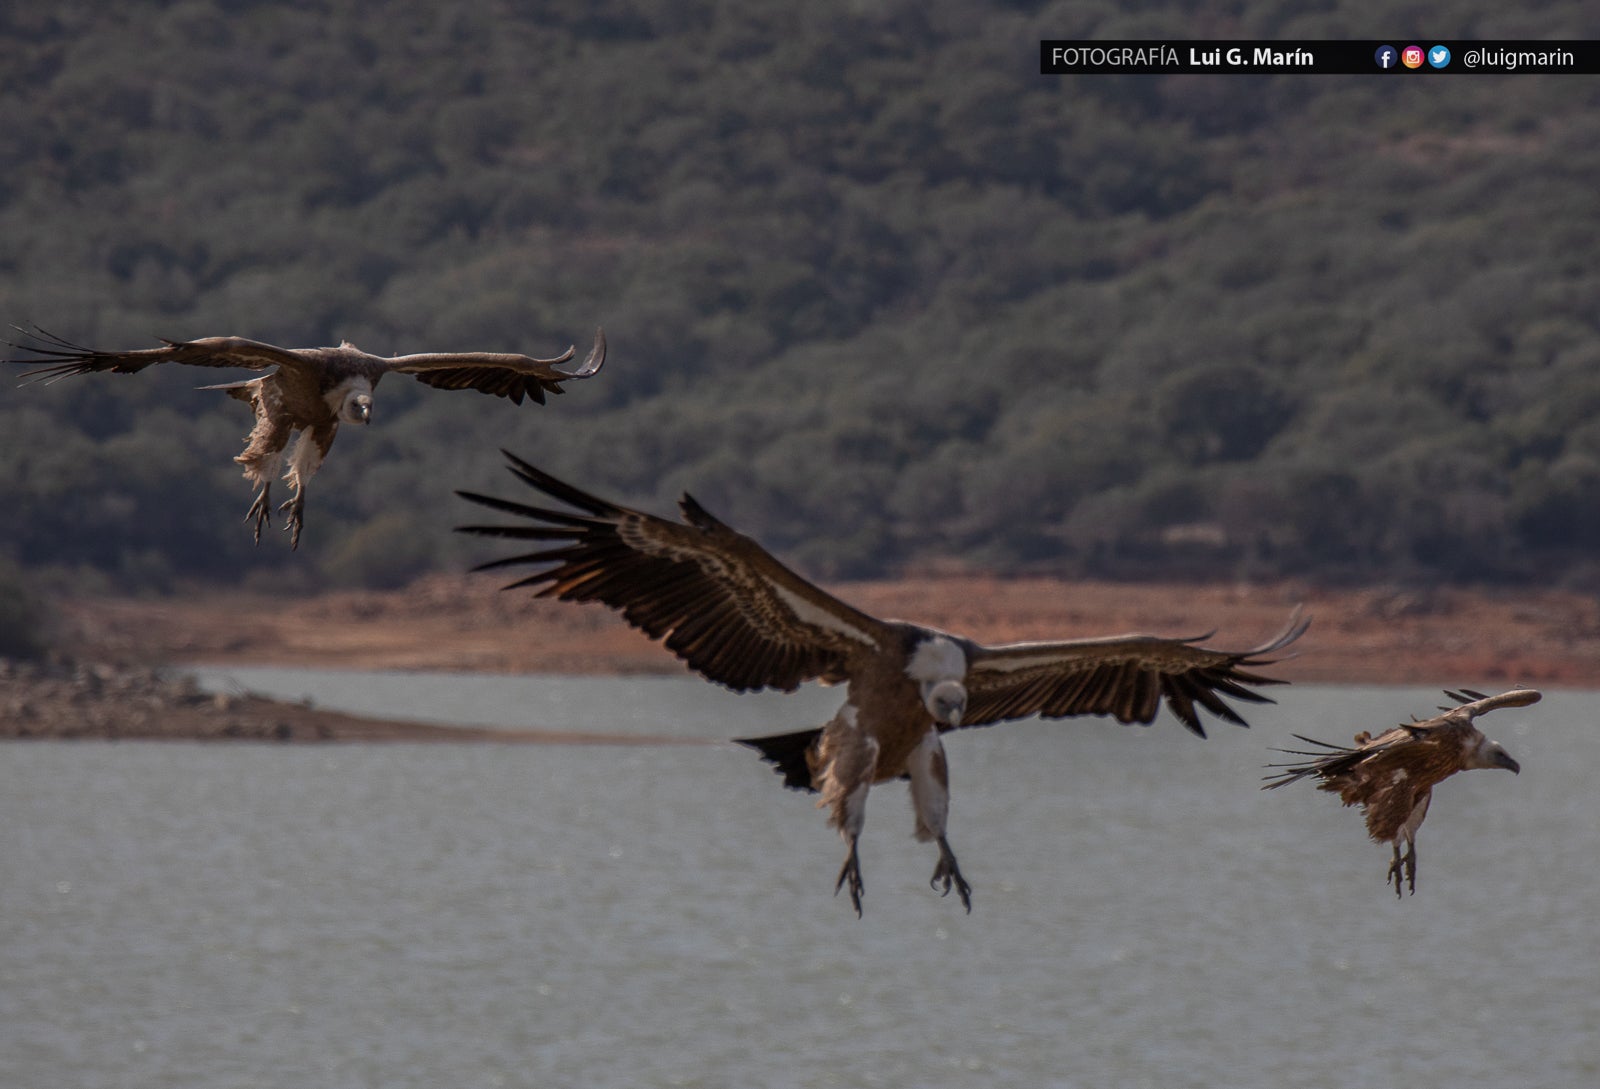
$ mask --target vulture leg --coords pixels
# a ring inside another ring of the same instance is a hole
[[[291,533],[291,549],[297,549],[302,527],[306,485],[310,477],[315,474],[332,443],[337,423],[320,425],[302,431],[290,455],[288,471],[284,474],[292,490],[292,497],[279,508],[287,514],[286,529]]]
[[[938,842],[940,853],[940,860],[930,881],[930,887],[940,889],[942,896],[947,896],[953,886],[957,892],[967,912],[971,913],[970,886],[964,879],[960,871],[955,857],[944,837],[940,835]],[[939,886],[942,879],[942,890]]]
[[[1393,858],[1389,868],[1386,883],[1393,883],[1398,898],[1404,895],[1401,886],[1403,877],[1410,891],[1414,896],[1416,878],[1417,854],[1414,840],[1406,840],[1407,848],[1403,855],[1400,846],[1400,838],[1393,841]]]
[[[305,499],[303,487],[296,489],[291,499],[284,502],[280,507],[280,511],[286,514],[286,520],[285,529],[291,534],[291,550],[297,549],[303,524],[303,511]]]
[[[233,460],[244,468],[244,477],[259,487],[245,520],[254,523],[254,542],[259,545],[262,528],[270,523],[270,487],[272,479],[277,476],[283,453],[293,433],[293,427],[280,416],[281,392],[276,384],[264,378],[222,387],[230,396],[251,404],[256,419],[244,451]]]
[[[916,816],[915,837],[920,841],[937,841],[940,857],[929,885],[946,897],[953,887],[957,892],[967,912],[971,911],[970,886],[961,875],[958,864],[945,836],[949,799],[949,784],[947,763],[938,731],[930,728],[908,758],[906,766],[911,788],[911,796]]]
[[[845,861],[839,873],[835,888],[835,896],[848,883],[851,902],[859,918],[862,914],[861,898],[864,892],[864,884],[861,872],[857,847],[859,835],[851,835],[849,839],[849,850]]]
[[[256,494],[253,502],[245,518],[246,522],[254,521],[254,542],[259,545],[261,533],[264,525],[270,524],[270,480],[264,480]]]
[[[817,744],[818,768],[816,779],[821,795],[817,805],[831,809],[829,822],[849,844],[848,854],[836,880],[835,895],[848,884],[852,903],[859,918],[862,912],[861,897],[864,891],[858,853],[858,840],[864,826],[865,806],[875,770],[879,743],[859,728],[856,708],[847,702],[824,729]]]

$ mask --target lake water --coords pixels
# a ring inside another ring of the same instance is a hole
[[[1484,721],[1524,766],[1522,776],[1476,771],[1444,784],[1421,836],[1419,893],[1399,902],[1383,882],[1389,851],[1366,840],[1359,816],[1312,788],[1259,792],[1260,767],[1293,730],[1338,740],[1433,708],[1437,692],[1293,687],[1247,731],[1219,725],[1203,743],[1168,722],[1143,730],[1095,720],[1017,724],[951,735],[952,843],[975,890],[972,915],[927,889],[935,852],[915,841],[903,784],[875,790],[863,842],[865,919],[831,893],[843,846],[811,804],[740,747],[12,743],[0,753],[0,1084],[9,1087],[418,1087],[1085,1087],[1584,1087],[1600,1084],[1600,829],[1600,694],[1560,693]],[[208,685],[235,683],[351,710],[459,722],[726,738],[820,723],[840,694],[740,697],[689,678],[500,678],[206,671]]]

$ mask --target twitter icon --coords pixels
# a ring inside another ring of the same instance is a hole
[[[1428,62],[1435,69],[1443,69],[1450,63],[1451,57],[1450,50],[1442,44],[1435,44],[1428,52]]]

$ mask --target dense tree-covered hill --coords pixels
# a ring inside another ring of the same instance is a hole
[[[505,446],[602,493],[664,509],[680,487],[816,574],[859,575],[949,560],[998,570],[1600,582],[1600,107],[1595,77],[1040,77],[1039,38],[1367,36],[1373,19],[1355,5],[1176,4],[1128,16],[1109,3],[791,5],[773,0],[559,0],[442,6],[426,2],[185,0],[0,6],[0,317],[101,346],[140,347],[166,337],[236,334],[293,346],[353,341],[372,352],[485,349],[546,354],[606,326],[612,353],[605,372],[541,409],[389,379],[369,430],[346,428],[310,491],[307,534],[297,555],[275,538],[254,549],[242,520],[250,492],[232,462],[249,424],[242,405],[190,389],[218,377],[182,368],[0,390],[0,560],[130,588],[163,588],[179,576],[391,583],[483,552],[447,530],[469,514],[452,488],[510,488],[495,447]],[[1425,37],[1600,37],[1592,7],[1573,0],[1517,8],[1482,2],[1406,8],[1382,28]]]

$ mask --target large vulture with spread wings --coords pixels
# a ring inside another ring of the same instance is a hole
[[[948,777],[941,732],[1031,716],[1110,715],[1125,723],[1150,723],[1164,702],[1187,728],[1203,737],[1199,709],[1244,726],[1223,697],[1271,703],[1249,686],[1277,683],[1251,671],[1305,631],[1298,614],[1280,636],[1250,651],[1221,651],[1190,640],[1141,635],[990,646],[925,626],[868,616],[793,573],[758,544],[717,520],[686,493],[679,502],[684,522],[670,521],[598,499],[508,454],[512,472],[528,485],[571,510],[551,509],[463,491],[463,498],[526,520],[523,524],[461,526],[463,532],[535,542],[533,550],[482,564],[478,570],[531,564],[541,569],[507,587],[535,587],[543,597],[609,605],[707,678],[740,692],[766,688],[789,691],[810,680],[849,684],[845,704],[825,727],[790,734],[741,740],[774,764],[789,787],[816,791],[849,848],[834,891],[846,886],[859,916],[863,884],[857,849],[868,791],[875,783],[909,778],[917,840],[937,842],[939,858],[930,883],[947,894],[953,887],[970,912],[970,888],[947,841]]]
[[[1356,734],[1353,746],[1340,746],[1295,734],[1297,738],[1324,751],[1279,750],[1289,754],[1312,758],[1309,762],[1268,765],[1287,769],[1270,775],[1264,789],[1272,789],[1308,777],[1320,778],[1319,789],[1339,794],[1344,804],[1362,806],[1371,839],[1392,844],[1393,854],[1387,879],[1400,897],[1402,877],[1414,895],[1417,868],[1416,835],[1429,809],[1433,787],[1458,771],[1483,768],[1503,768],[1519,774],[1520,764],[1474,726],[1474,718],[1499,708],[1529,706],[1543,698],[1538,690],[1518,689],[1491,696],[1465,689],[1460,692],[1445,691],[1458,705],[1438,708],[1444,713],[1428,720],[1399,725],[1374,738],[1367,730]]]
[[[408,374],[437,389],[473,389],[521,404],[526,397],[542,405],[546,394],[561,394],[563,382],[587,378],[600,371],[605,355],[604,331],[597,331],[592,353],[577,367],[561,367],[575,355],[574,349],[549,359],[502,353],[426,353],[392,357],[370,355],[346,341],[337,347],[287,349],[238,337],[212,337],[189,341],[165,341],[165,347],[119,352],[90,350],[37,328],[20,331],[32,338],[30,343],[11,345],[32,355],[5,363],[44,364],[21,375],[48,382],[75,375],[102,372],[132,374],[159,363],[267,371],[262,377],[201,388],[221,390],[253,407],[255,422],[244,452],[235,458],[257,490],[245,521],[253,520],[256,543],[271,515],[270,488],[281,467],[290,438],[300,432],[283,471],[292,495],[282,506],[293,548],[297,548],[303,522],[306,483],[325,459],[341,422],[370,423],[375,386],[386,373]]]

